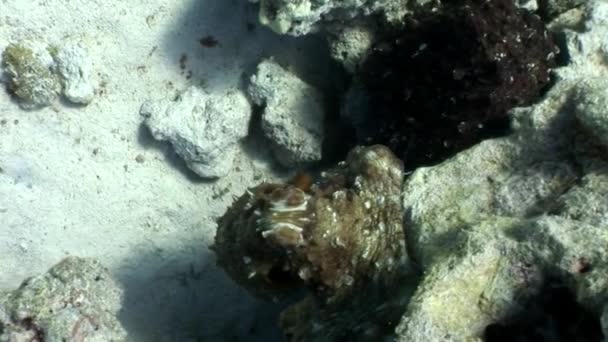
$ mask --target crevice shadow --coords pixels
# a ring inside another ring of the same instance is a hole
[[[159,341],[283,341],[277,322],[281,305],[265,303],[254,298],[227,277],[222,270],[215,265],[215,255],[203,246],[202,240],[189,241],[179,248],[164,249],[157,246],[141,247],[146,250],[135,253],[128,270],[116,276],[125,289],[124,303],[119,318],[127,330],[131,340],[152,342]]]

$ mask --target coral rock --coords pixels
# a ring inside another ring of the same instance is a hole
[[[251,83],[248,89],[249,94],[256,104],[265,106],[262,118],[262,129],[266,137],[271,141],[274,153],[280,163],[286,166],[293,166],[300,163],[312,162],[320,160],[322,155],[322,150],[324,119],[324,99],[320,92],[291,73],[272,60],[266,60],[258,65],[256,74],[251,77]]]
[[[155,139],[171,142],[176,153],[184,159],[190,169],[203,178],[218,178],[226,174],[231,169],[234,158],[238,150],[238,142],[247,135],[251,113],[250,105],[242,92],[234,91],[219,95],[210,95],[195,87],[191,87],[179,96],[176,101],[163,100],[157,101],[149,101],[143,104],[139,113],[145,118],[144,123],[150,130]]]
[[[63,88],[63,93],[68,100],[74,103],[83,104],[89,104],[93,99],[95,90],[91,80],[92,74],[92,66],[87,51],[81,46],[77,44],[72,44],[66,43],[53,49],[57,72],[61,77]]]
[[[113,342],[126,341],[126,333],[116,317],[121,307],[122,290],[104,267],[95,260],[69,257],[50,269],[46,274],[28,279],[16,290],[10,293],[4,298],[0,297],[0,341],[14,342],[19,341],[40,341],[57,342],[70,341]]]
[[[22,42],[17,44],[10,44],[4,51],[2,56],[4,69],[8,76],[8,89],[12,93],[20,100],[20,107],[27,109],[34,109],[50,105],[58,96],[61,90],[61,84],[59,78],[51,69],[54,63],[53,58],[45,46],[38,44]]]
[[[460,341],[533,341],[540,340],[563,341],[600,341],[608,336],[605,313],[608,306],[608,252],[607,217],[608,162],[603,134],[605,123],[602,107],[606,86],[604,38],[608,29],[608,4],[604,1],[590,1],[584,32],[568,32],[567,51],[571,59],[570,64],[557,70],[558,80],[541,102],[532,106],[512,110],[513,135],[485,141],[435,166],[419,168],[406,180],[403,193],[404,208],[407,213],[407,243],[410,257],[423,269],[424,275],[397,330],[398,341],[429,340]]]

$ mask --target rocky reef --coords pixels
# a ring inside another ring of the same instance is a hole
[[[499,341],[506,340],[600,341],[608,335],[606,322],[608,257],[605,209],[608,203],[604,190],[608,184],[608,163],[601,131],[608,123],[608,116],[597,112],[607,88],[604,62],[590,63],[586,56],[604,54],[600,37],[605,36],[607,3],[593,0],[589,4],[583,33],[566,30],[569,65],[556,70],[557,82],[541,102],[533,106],[512,111],[514,133],[507,137],[485,141],[436,166],[417,169],[404,185],[403,198],[411,257],[427,271],[397,330],[400,341],[427,339],[433,340],[449,336],[451,341],[474,340]]]
[[[408,262],[402,223],[403,214],[400,202],[400,194],[403,175],[401,163],[385,146],[371,146],[352,150],[346,160],[327,172],[315,183],[306,176],[297,177],[290,184],[261,184],[251,189],[237,200],[219,220],[214,249],[218,257],[218,262],[235,281],[263,298],[285,298],[303,288],[308,290],[308,297],[285,311],[282,320],[284,332],[292,340],[317,340],[324,338],[331,340],[355,336],[363,330],[386,328],[375,323],[391,326],[387,322],[397,317],[402,306],[386,305],[398,291],[391,292],[407,273]],[[377,312],[378,322],[370,322],[366,315],[370,312]],[[343,324],[358,328],[350,332],[344,329]]]
[[[307,297],[283,311],[280,321],[286,335],[292,341],[378,340],[388,336],[397,341],[603,341],[608,335],[608,196],[608,180],[606,92],[606,51],[603,39],[608,31],[608,3],[598,0],[587,3],[580,22],[570,27],[570,14],[578,18],[578,13],[560,10],[558,30],[565,66],[553,69],[558,50],[538,19],[518,12],[505,1],[493,1],[444,15],[456,22],[478,28],[474,22],[493,22],[498,7],[514,15],[502,17],[502,22],[515,23],[529,31],[506,30],[479,36],[485,51],[473,49],[463,73],[432,59],[435,54],[451,52],[420,45],[429,43],[404,31],[401,39],[418,42],[414,54],[426,55],[420,73],[403,66],[394,80],[413,79],[430,70],[448,71],[462,93],[449,93],[457,97],[442,104],[469,116],[472,132],[453,126],[464,139],[452,145],[435,136],[449,116],[429,119],[427,126],[403,119],[412,129],[426,127],[408,138],[419,139],[404,162],[415,160],[412,173],[404,172],[397,158],[385,146],[356,147],[345,161],[316,183],[297,181],[290,184],[262,184],[239,198],[219,221],[215,247],[220,265],[240,284],[265,298],[287,297],[296,289],[306,288]],[[387,90],[376,80],[385,97],[371,93],[371,107],[388,109],[377,104],[406,101],[411,97]],[[378,45],[375,57],[389,65],[400,47],[396,39],[389,45]],[[432,91],[416,100],[422,107],[438,105]],[[366,91],[361,85],[347,100],[364,104]],[[512,59],[503,65],[483,62],[504,52]],[[373,267],[365,260],[369,250],[376,250],[380,266]],[[412,30],[424,30],[428,17],[415,18]],[[362,207],[340,204],[343,190],[348,204],[363,201]],[[424,77],[411,90],[426,92]],[[408,151],[408,145],[391,145],[398,153]],[[499,127],[499,138],[484,130]],[[391,223],[401,228],[380,234]],[[394,76],[375,73],[368,76],[389,79]],[[366,170],[393,169],[394,174]],[[377,195],[390,193],[392,200],[382,199]],[[389,269],[389,260],[403,260]],[[371,240],[366,231],[379,232]],[[547,10],[548,2],[540,2],[539,7]],[[394,317],[402,315],[396,327]]]
[[[0,295],[0,341],[7,342],[29,341],[46,342],[86,341],[113,342],[126,341],[127,334],[117,319],[117,314],[121,307],[122,290],[103,266],[95,260],[72,257],[68,257],[53,267],[45,274],[25,280],[18,289],[4,295]]]

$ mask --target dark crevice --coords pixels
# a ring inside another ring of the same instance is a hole
[[[506,135],[510,132],[509,110],[515,107],[529,105],[535,101],[547,90],[551,80],[550,71],[555,65],[555,59],[559,51],[552,38],[538,17],[529,12],[516,8],[511,0],[448,0],[440,10],[421,8],[415,15],[405,19],[405,28],[395,32],[389,32],[375,47],[361,69],[359,75],[371,97],[370,112],[366,121],[357,129],[359,143],[369,144],[378,143],[389,146],[404,162],[408,171],[420,166],[433,165],[485,139]]]
[[[543,287],[538,295],[528,301],[524,306],[519,315],[506,321],[493,323],[486,327],[484,334],[484,342],[535,342],[539,341],[552,342],[599,342],[603,340],[602,328],[599,318],[576,302],[575,296],[569,288],[559,280],[550,279]]]

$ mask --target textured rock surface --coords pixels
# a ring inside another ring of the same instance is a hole
[[[538,2],[535,0],[515,0],[515,4],[519,7],[530,11],[536,11],[538,8]]]
[[[342,64],[348,72],[352,73],[356,72],[360,64],[369,53],[375,39],[377,28],[375,23],[371,20],[361,20],[354,22],[348,26],[341,24],[336,24],[328,25],[326,32],[332,58]]]
[[[272,60],[265,60],[258,65],[256,74],[251,77],[251,82],[248,89],[249,94],[255,103],[264,106],[264,111],[262,115],[262,129],[266,137],[271,141],[275,155],[280,163],[286,166],[295,166],[296,164],[317,161],[322,158],[322,150],[324,119],[324,103],[322,94],[317,90],[288,71]]]
[[[576,110],[577,116],[582,127],[597,139],[604,147],[608,148],[608,82],[602,83],[593,83],[581,86],[577,90],[577,95],[574,100],[576,104]]]
[[[169,141],[175,149],[176,153],[184,159],[190,169],[203,178],[217,178],[223,176],[230,171],[235,156],[238,150],[238,141],[247,135],[251,113],[251,108],[244,94],[236,89],[224,94],[210,95],[195,87],[190,87],[174,101],[167,100],[149,101],[142,105],[140,113],[144,118],[144,123],[150,130],[155,139]]]
[[[29,42],[22,42],[11,44],[3,51],[2,58],[4,70],[7,74],[7,85],[9,92],[13,93],[20,101],[20,107],[27,109],[33,109],[50,105],[56,98],[61,90],[61,85],[57,75],[53,73],[51,69],[54,63],[53,59],[45,44]]]
[[[411,258],[424,269],[425,274],[398,328],[399,341],[426,340],[464,341],[473,340],[498,341],[506,340],[599,341],[608,334],[602,313],[608,305],[608,266],[608,227],[605,212],[608,202],[605,190],[608,186],[608,161],[602,132],[608,120],[599,110],[607,85],[605,81],[606,70],[600,58],[594,63],[582,63],[583,56],[606,54],[601,41],[608,29],[605,19],[608,3],[591,1],[585,33],[569,32],[568,49],[572,64],[557,70],[559,80],[541,102],[533,106],[512,110],[514,133],[508,137],[485,141],[436,166],[416,170],[405,184],[403,198],[406,215],[406,236]]]
[[[113,341],[126,341],[126,333],[116,318],[121,307],[122,290],[103,266],[95,260],[69,257],[50,269],[46,274],[28,279],[16,290],[0,297],[0,341],[14,342],[23,341],[42,341],[53,342],[76,341],[106,342]]]
[[[81,45],[74,43],[67,43],[50,49],[52,50],[56,65],[55,68],[57,73],[61,79],[63,87],[63,93],[68,100],[74,103],[83,104],[89,104],[93,99],[95,89],[91,80],[93,69],[87,52]]]
[[[330,22],[336,20],[347,20],[352,19],[360,15],[381,14],[384,20],[389,23],[397,23],[413,7],[413,3],[424,3],[429,2],[424,0],[409,1],[405,0],[374,0],[370,1],[360,0],[300,0],[296,1],[290,0],[260,0],[259,18],[261,22],[280,34],[302,35],[318,29],[319,25],[326,21]]]
[[[352,150],[346,161],[327,173],[323,179],[312,185],[298,181],[293,184],[262,184],[252,189],[236,201],[228,211],[218,222],[215,250],[220,264],[234,280],[262,297],[284,296],[302,287],[309,289],[310,297],[285,312],[282,321],[284,332],[292,341],[346,338],[356,336],[359,331],[351,331],[350,327],[359,326],[363,331],[376,323],[379,330],[386,327],[403,306],[386,304],[395,292],[388,291],[401,281],[408,263],[403,237],[402,216],[399,194],[403,176],[401,164],[389,150],[381,145]],[[368,314],[373,312],[376,322],[369,322]]]
[[[68,41],[61,42],[57,45],[49,45],[45,43],[33,41],[22,41],[18,43],[10,44],[3,53],[3,64],[8,80],[7,84],[9,91],[19,99],[20,106],[25,109],[35,109],[50,105],[56,100],[59,95],[63,95],[71,102],[81,104],[87,104],[91,102],[94,96],[94,86],[91,78],[92,66],[86,50],[77,43]]]
[[[296,39],[278,35],[257,23],[257,9],[246,1],[201,0],[193,1],[160,0],[135,2],[46,0],[40,1],[5,0],[0,2],[0,55],[9,43],[32,39],[41,39],[54,45],[70,35],[85,46],[94,69],[93,79],[99,83],[93,102],[87,106],[64,105],[67,100],[33,111],[20,110],[18,99],[0,85],[0,292],[16,288],[23,279],[45,272],[57,261],[69,254],[94,257],[110,270],[125,288],[125,301],[120,317],[133,342],[168,341],[275,341],[280,332],[276,325],[276,306],[256,300],[226,276],[207,247],[215,237],[215,219],[222,214],[235,196],[264,179],[275,182],[281,175],[266,143],[254,136],[240,144],[231,173],[214,182],[204,181],[190,170],[167,142],[156,141],[142,124],[138,111],[145,100],[170,99],[193,84],[221,97],[231,88],[243,88],[243,73],[250,74],[262,56],[273,55],[279,60],[286,60],[303,74],[325,76],[330,65],[323,39],[312,35]],[[215,47],[201,46],[201,41],[213,42],[212,36],[217,43]]]

